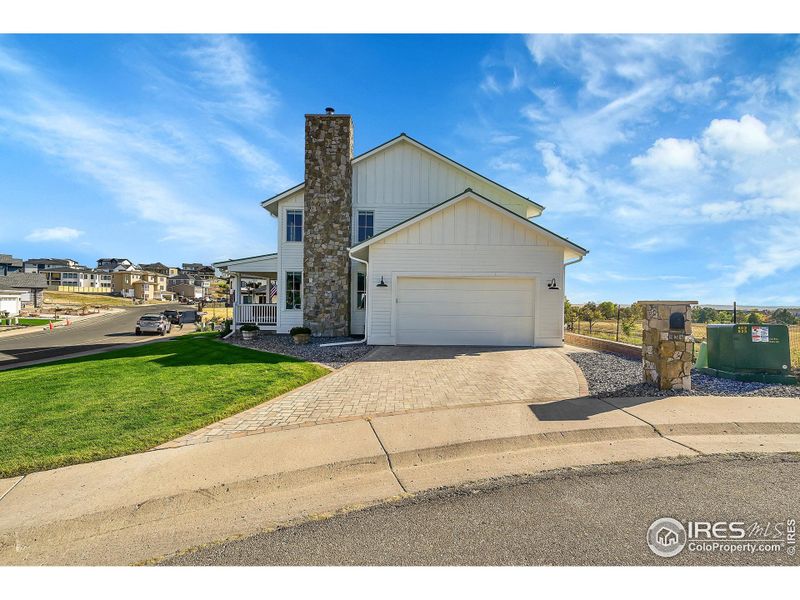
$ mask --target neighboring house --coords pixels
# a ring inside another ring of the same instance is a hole
[[[175,292],[180,295],[190,298],[204,298],[210,294],[210,290],[212,283],[212,279],[204,279],[193,274],[188,274],[182,273],[168,278],[167,289]]]
[[[171,286],[170,291],[178,295],[188,299],[200,300],[206,298],[208,290],[209,289],[202,286],[195,285],[191,283],[182,283]]]
[[[179,271],[180,274],[202,279],[213,279],[217,276],[214,267],[201,264],[202,263],[183,263]]]
[[[34,258],[24,261],[23,270],[26,273],[40,273],[46,269],[61,267],[75,267],[79,266],[78,262],[68,258],[64,259],[52,258]]]
[[[0,289],[13,289],[21,292],[21,296],[20,300],[23,307],[32,306],[37,308],[41,306],[43,301],[43,293],[47,286],[47,280],[45,275],[37,273],[32,273],[16,272],[4,276],[0,276]]]
[[[236,325],[248,322],[283,333],[300,324],[310,327],[314,335],[334,336],[365,335],[370,344],[404,344],[558,346],[563,344],[563,309],[566,265],[581,261],[587,250],[533,222],[544,211],[541,205],[473,171],[404,134],[353,158],[353,127],[350,115],[334,115],[331,110],[325,115],[306,115],[305,181],[261,203],[278,220],[277,254],[214,263],[217,268],[229,272],[237,300],[234,312]],[[240,281],[254,277],[278,281],[278,305],[243,305]]]
[[[21,298],[23,294],[20,290],[10,289],[4,289],[0,284],[0,314],[3,318],[10,317],[14,317],[20,314],[22,306]]]
[[[11,255],[7,254],[0,254],[0,275],[6,275],[10,273],[18,272],[23,270],[23,260],[15,258]]]
[[[140,268],[127,258],[101,258],[97,260],[97,270],[109,272],[135,271]]]
[[[62,267],[45,268],[41,273],[47,278],[48,289],[56,291],[68,291],[82,293],[111,293],[112,287],[111,274],[107,272],[80,266],[74,267]]]
[[[146,300],[162,299],[165,293],[168,297],[172,297],[171,293],[167,294],[167,276],[154,272],[138,271],[119,271],[111,273],[112,283],[112,291],[124,297]]]
[[[140,263],[139,266],[141,270],[157,273],[168,277],[177,274],[178,269],[173,267],[169,267],[159,262],[154,263]]]

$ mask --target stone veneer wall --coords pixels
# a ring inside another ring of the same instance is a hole
[[[691,320],[691,304],[684,302],[670,303],[666,302],[650,303],[645,302],[645,318],[643,322],[643,340],[642,353],[644,381],[655,385],[662,390],[691,390],[691,371],[693,363],[693,344]],[[684,327],[678,330],[669,328],[670,315],[677,312],[684,315]]]
[[[353,129],[351,116],[347,115],[306,115],[305,134],[304,244],[303,273],[303,309],[304,323],[316,336],[337,336],[350,334],[350,260],[348,252],[351,241]]]

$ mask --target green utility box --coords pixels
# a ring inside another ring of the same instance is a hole
[[[750,324],[708,324],[707,329],[707,366],[699,369],[703,373],[733,380],[770,383],[796,384],[798,379],[790,374],[791,363],[788,326],[779,324],[754,325]]]

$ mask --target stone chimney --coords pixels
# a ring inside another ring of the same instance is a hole
[[[326,108],[326,114],[306,115],[305,130],[304,248],[303,267],[303,308],[304,324],[317,336],[341,336],[350,334],[350,261],[348,249],[351,245],[353,127],[351,115],[336,115],[332,108]]]

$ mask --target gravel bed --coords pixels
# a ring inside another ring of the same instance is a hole
[[[591,395],[602,397],[658,397],[678,395],[755,396],[788,397],[800,397],[800,385],[788,385],[742,382],[709,376],[692,370],[692,391],[662,391],[644,383],[641,362],[616,354],[605,352],[574,352],[567,355],[581,368],[587,381]]]
[[[342,367],[365,356],[373,348],[364,343],[339,346],[321,347],[321,344],[340,342],[351,342],[356,340],[350,337],[313,337],[308,344],[296,345],[288,334],[262,334],[250,341],[244,341],[239,335],[235,335],[228,339],[228,342],[244,347],[257,349],[295,357],[305,360],[320,363],[335,369]]]

